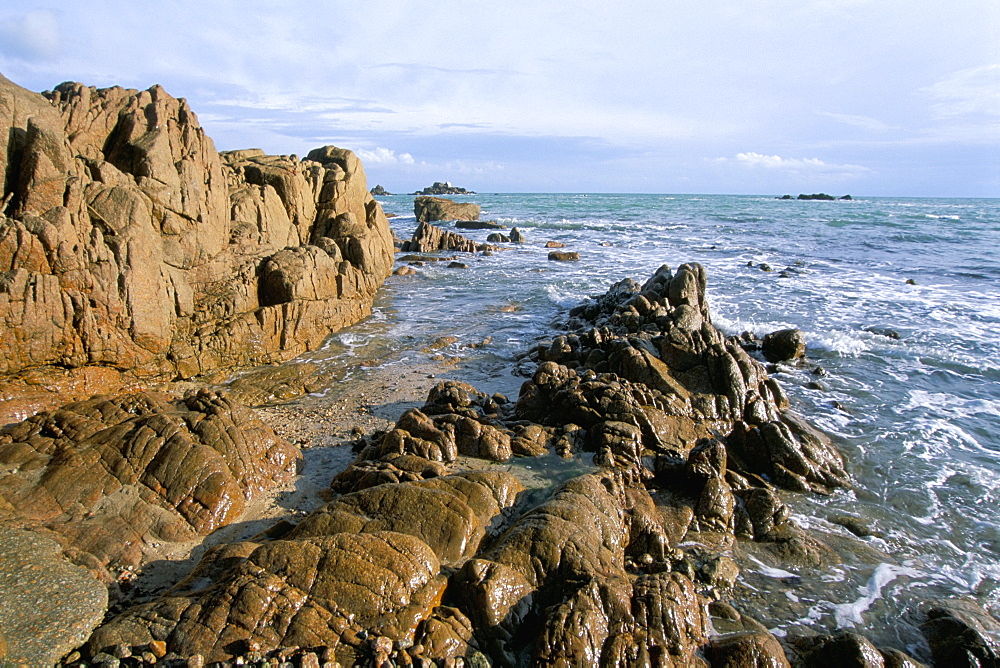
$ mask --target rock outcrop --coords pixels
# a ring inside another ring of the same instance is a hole
[[[415,230],[412,239],[402,244],[401,251],[413,253],[424,253],[444,250],[466,252],[478,252],[490,250],[497,250],[495,246],[479,243],[469,238],[457,233],[442,229],[427,222],[420,222]]]
[[[249,412],[223,395],[204,390],[176,400],[151,392],[113,397],[97,397],[38,414],[25,421],[0,428],[0,521],[48,532],[58,540],[69,557],[109,583],[117,573],[141,566],[144,547],[157,542],[190,540],[209,533],[241,516],[249,498],[295,476],[299,450],[279,437]]]
[[[98,397],[61,408],[0,429],[0,534],[3,545],[0,573],[0,621],[9,647],[8,659],[35,665],[50,665],[85,640],[104,617],[110,598],[146,564],[149,553],[165,542],[191,541],[239,518],[252,496],[293,478],[300,460],[300,450],[277,436],[247,410],[222,395],[203,391],[175,400],[150,392],[114,397]]]
[[[279,537],[216,549],[175,589],[108,622],[90,638],[89,652],[162,641],[171,652],[226,661],[254,649],[262,656],[286,646],[318,647],[344,664],[388,659],[405,664],[482,656],[499,665],[697,665],[709,651],[721,661],[740,662],[759,657],[773,665],[788,665],[782,647],[772,635],[746,620],[739,641],[711,640],[708,599],[720,597],[736,582],[740,570],[732,558],[707,546],[732,544],[738,537],[806,554],[811,544],[778,494],[776,485],[825,493],[848,482],[841,458],[827,441],[787,413],[787,401],[762,366],[710,324],[703,268],[685,264],[675,274],[664,266],[644,285],[624,280],[599,299],[571,311],[574,331],[530,352],[539,365],[514,402],[453,380],[436,385],[421,408],[407,410],[392,429],[360,440],[358,459],[331,482],[338,497]],[[475,459],[497,462],[552,453],[578,461],[585,470],[552,489],[527,492],[509,472],[492,469],[476,471]],[[683,545],[703,546],[688,553]]]
[[[418,223],[451,220],[478,221],[481,211],[479,205],[472,203],[461,203],[443,198],[427,196],[421,196],[414,199],[414,212]]]
[[[4,176],[0,220],[0,317],[6,325],[0,333],[2,393],[6,401],[0,423],[27,416],[40,408],[138,383],[199,376],[230,368],[285,360],[320,344],[328,334],[367,315],[374,292],[391,271],[393,247],[388,221],[367,190],[362,164],[352,152],[329,147],[311,152],[307,158],[265,156],[259,149],[219,154],[184,100],[171,97],[159,86],[141,91],[66,83],[41,96],[0,78],[0,172]]]

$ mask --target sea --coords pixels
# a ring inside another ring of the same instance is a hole
[[[880,644],[928,658],[919,625],[928,606],[940,598],[964,596],[1000,612],[1000,199],[866,198],[830,201],[784,200],[769,196],[597,194],[471,194],[448,197],[481,205],[481,217],[521,231],[528,240],[490,255],[456,254],[468,268],[448,268],[448,262],[427,263],[413,276],[392,276],[379,294],[372,317],[333,336],[313,359],[348,369],[343,382],[364,381],[359,361],[405,366],[436,340],[442,353],[457,361],[453,377],[514,391],[530,370],[521,356],[537,342],[558,334],[569,309],[628,276],[642,282],[661,266],[697,262],[706,267],[712,322],[726,334],[763,334],[792,326],[806,333],[808,361],[802,366],[779,366],[772,373],[788,394],[794,410],[829,435],[846,459],[855,487],[829,496],[784,495],[796,519],[837,554],[819,569],[788,565],[752,545],[737,550],[743,576],[732,598],[778,635],[849,630],[864,633]],[[412,195],[378,197],[398,237],[408,240],[416,225]],[[579,262],[549,262],[546,241],[560,242],[580,255]],[[865,527],[860,537],[843,528],[845,516]],[[490,231],[455,230],[482,242]]]

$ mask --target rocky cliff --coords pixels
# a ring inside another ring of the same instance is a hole
[[[312,151],[306,158],[267,156],[257,149],[219,154],[185,100],[171,97],[159,85],[143,91],[65,83],[44,94],[31,93],[0,76],[0,173],[4,179],[0,223],[0,363],[0,423],[71,400],[133,384],[201,376],[226,369],[285,360],[320,344],[328,334],[367,315],[374,293],[391,271],[393,238],[384,213],[368,192],[362,164],[352,152],[330,146]]]

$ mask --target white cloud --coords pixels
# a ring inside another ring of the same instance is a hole
[[[740,152],[733,158],[717,158],[712,161],[719,165],[736,167],[746,171],[777,174],[784,178],[798,178],[809,179],[822,178],[828,180],[845,180],[872,173],[871,169],[862,165],[829,163],[817,158],[790,158],[753,152]]]
[[[877,119],[861,115],[842,114],[830,112],[818,112],[820,116],[824,116],[843,124],[875,132],[883,132],[900,129],[896,126],[893,126]]]
[[[818,158],[787,158],[776,155],[769,155],[753,152],[743,152],[736,155],[735,159],[738,164],[748,167],[803,172],[826,172],[861,173],[870,171],[867,167],[850,164],[829,164]]]
[[[402,153],[398,154],[393,150],[382,147],[378,147],[373,150],[359,149],[354,151],[359,158],[367,165],[375,164],[380,165],[412,165],[416,164],[414,157],[409,153]]]
[[[932,105],[932,111],[938,119],[970,114],[983,114],[993,116],[1000,116],[1000,63],[965,69],[953,73],[920,91],[937,101]]]
[[[60,35],[56,13],[51,10],[35,10],[21,15],[11,16],[0,19],[0,53],[15,58],[26,60],[53,60],[59,55]]]

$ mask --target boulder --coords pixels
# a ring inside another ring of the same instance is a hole
[[[444,198],[425,196],[419,196],[414,201],[414,212],[418,223],[450,220],[471,221],[477,221],[481,210],[478,204],[470,203],[460,203]]]
[[[762,351],[766,359],[772,363],[792,361],[805,357],[806,345],[805,334],[799,329],[785,329],[767,334],[762,341]]]
[[[766,631],[747,631],[713,637],[706,651],[706,656],[713,668],[791,668],[781,645],[773,635]]]
[[[548,255],[548,260],[551,261],[568,262],[575,261],[579,261],[580,257],[579,253],[574,251],[551,251]]]
[[[927,612],[927,619],[920,627],[929,644],[935,665],[960,667],[1000,666],[1000,622],[973,600],[963,598],[936,602]]]
[[[330,147],[313,151],[305,161],[292,156],[266,156],[259,149],[218,153],[185,100],[173,98],[158,86],[142,91],[64,83],[44,95],[32,93],[0,77],[0,171],[4,175],[0,224],[0,316],[7,325],[0,334],[0,391],[21,401],[5,405],[1,423],[126,384],[194,377],[234,368],[286,360],[319,345],[331,333],[368,315],[374,293],[392,269],[393,238],[383,211],[367,191],[362,164],[352,152]]]

